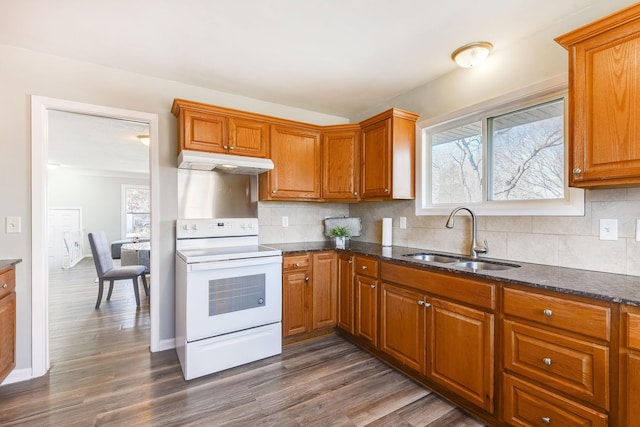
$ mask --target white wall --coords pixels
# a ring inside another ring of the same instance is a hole
[[[635,219],[640,217],[640,189],[635,189],[586,191],[585,217],[483,217],[479,218],[480,239],[487,239],[489,244],[489,256],[529,262],[625,274],[640,275],[640,243],[635,241]],[[567,73],[568,69],[567,51],[552,40],[556,37],[634,3],[632,0],[593,1],[592,7],[571,17],[560,26],[550,22],[547,29],[512,46],[496,50],[485,64],[475,69],[460,69],[376,107],[354,119],[358,120],[393,106],[421,114],[418,122],[449,113]],[[394,217],[393,244],[398,245],[468,254],[469,237],[468,226],[460,217],[454,230],[445,229],[446,216],[415,216],[414,202],[354,204],[350,206],[350,216],[362,216],[364,233],[360,240],[381,242],[381,217]],[[598,235],[599,219],[619,219],[619,241],[600,241]],[[399,230],[399,216],[407,216],[407,230]]]
[[[17,370],[31,367],[31,268],[30,121],[30,96],[35,95],[158,114],[159,120],[159,170],[161,193],[160,231],[161,241],[159,290],[161,316],[159,333],[161,340],[172,339],[174,335],[174,230],[177,213],[177,178],[175,169],[177,148],[177,123],[170,110],[174,98],[182,98],[322,125],[328,124],[347,123],[347,119],[308,111],[200,88],[166,80],[159,79],[11,47],[0,45],[0,151],[0,219],[14,215],[22,217],[22,232],[18,234],[7,234],[2,226],[0,233],[0,258],[20,258],[24,261],[17,265]]]
[[[83,218],[83,244],[84,254],[92,255],[87,236],[89,232],[105,231],[108,241],[118,240],[122,238],[122,216],[121,212],[122,196],[122,184],[149,186],[149,179],[143,179],[100,176],[81,175],[63,172],[51,171],[48,177],[48,199],[49,207],[81,207]]]

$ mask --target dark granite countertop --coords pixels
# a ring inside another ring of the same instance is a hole
[[[3,259],[5,260],[0,259],[0,270],[4,269],[11,266],[21,262],[23,260],[21,259]]]
[[[354,241],[349,240],[345,250],[355,253],[377,257],[383,260],[440,271],[452,272],[479,278],[491,279],[497,282],[516,284],[625,304],[640,306],[640,277],[544,265],[502,260],[482,257],[482,260],[521,265],[520,267],[507,270],[494,271],[490,270],[473,270],[440,263],[420,261],[402,256],[408,254],[422,252],[436,253],[466,257],[462,255],[422,249],[396,246],[385,248],[378,244]],[[267,245],[282,250],[284,254],[299,252],[308,252],[332,250],[336,250],[334,241],[311,242]]]

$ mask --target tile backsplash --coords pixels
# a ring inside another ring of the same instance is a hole
[[[635,241],[636,219],[640,219],[640,189],[628,189],[586,190],[585,217],[522,216],[514,217],[478,216],[478,238],[481,243],[486,238],[489,248],[488,257],[590,270],[640,276],[640,242]],[[349,216],[361,216],[363,224],[363,234],[358,240],[381,243],[381,223],[383,217],[393,217],[393,245],[460,253],[468,253],[470,238],[469,234],[470,218],[463,212],[456,217],[455,229],[445,229],[446,216],[415,216],[414,201],[393,202],[369,202],[350,205]],[[618,241],[599,240],[599,219],[618,219]],[[407,218],[407,229],[399,229],[399,219],[402,215]]]
[[[624,189],[587,190],[584,217],[520,216],[516,217],[478,216],[478,236],[480,243],[486,238],[489,248],[488,257],[517,261],[640,276],[640,242],[635,242],[636,220],[640,218],[640,188]],[[382,217],[393,217],[393,245],[468,254],[470,218],[463,212],[456,217],[455,229],[445,229],[446,216],[415,216],[414,201],[398,201],[394,202],[364,202],[352,204],[300,202],[258,202],[261,243],[287,243],[325,240],[323,225],[323,218],[333,216],[353,216],[362,218],[362,235],[354,240],[380,243],[382,234]],[[599,219],[618,219],[618,241],[599,240]],[[399,229],[400,216],[407,217],[407,229]],[[282,227],[282,216],[288,217],[288,227]]]

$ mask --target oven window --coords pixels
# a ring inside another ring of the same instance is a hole
[[[226,278],[209,281],[209,316],[213,316],[233,312],[255,308],[264,306],[266,302],[265,290],[266,276],[265,274],[252,275],[230,278]]]

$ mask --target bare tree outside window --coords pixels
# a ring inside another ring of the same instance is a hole
[[[558,100],[490,119],[490,126],[493,130],[491,137],[492,167],[490,199],[497,200],[559,199],[564,197],[564,135],[563,100]]]
[[[142,238],[140,237],[148,238],[150,234],[150,191],[148,187],[127,186],[124,190],[125,192],[125,221],[126,237]]]
[[[450,203],[477,202],[482,200],[481,182],[482,178],[482,134],[477,132],[481,130],[481,121],[473,124],[437,133],[432,136],[432,150],[431,154],[432,172],[431,184],[432,188],[432,203]]]

